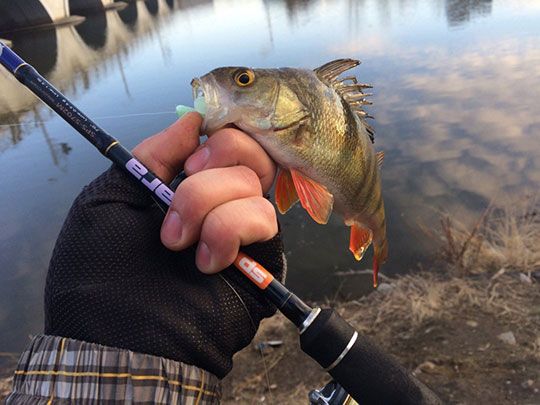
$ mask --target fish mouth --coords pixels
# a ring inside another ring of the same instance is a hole
[[[191,82],[192,90],[192,94],[193,100],[195,100],[200,97],[204,99],[205,98],[205,94],[201,84],[201,80],[198,78],[194,78]]]
[[[222,92],[218,84],[212,74],[208,74],[199,78],[195,78],[191,81],[192,91],[192,95],[195,109],[203,115],[202,132],[209,135],[222,128],[236,126],[232,123],[236,120],[231,113],[232,108],[226,93]]]

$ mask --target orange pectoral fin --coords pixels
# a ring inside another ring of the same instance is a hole
[[[291,168],[291,174],[297,194],[303,207],[318,224],[325,224],[327,223],[333,208],[333,195],[328,191],[326,187],[295,170]]]
[[[285,213],[299,200],[290,171],[284,168],[280,168],[276,183],[275,192],[275,199],[278,209],[281,214]]]
[[[349,249],[353,254],[356,260],[361,260],[365,252],[369,246],[372,240],[372,232],[369,228],[364,228],[356,224],[352,224],[351,228]]]

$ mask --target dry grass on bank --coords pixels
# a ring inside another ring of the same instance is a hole
[[[443,242],[440,262],[435,270],[386,280],[385,287],[363,298],[334,305],[342,315],[360,331],[371,337],[438,392],[445,402],[465,404],[517,404],[540,403],[540,287],[540,199],[531,197],[500,207],[491,206],[470,230],[445,216],[439,236]],[[261,354],[248,347],[234,362],[243,366],[235,368],[225,384],[225,403],[273,403],[294,404],[306,402],[308,388],[320,387],[328,378],[317,365],[299,351],[295,330],[280,315],[264,323],[255,341],[284,339],[283,347],[266,352],[267,372],[261,369]],[[515,338],[515,343],[503,342],[499,336],[510,331]]]
[[[540,199],[531,197],[513,204],[506,204],[501,208],[490,207],[481,216],[475,226],[469,229],[445,216],[441,220],[441,236],[442,242],[440,268],[433,271],[401,276],[391,281],[391,288],[382,294],[373,294],[360,300],[346,304],[350,306],[357,304],[357,311],[348,318],[366,333],[383,329],[391,333],[400,324],[406,325],[408,332],[432,320],[443,319],[462,307],[477,308],[498,317],[506,317],[510,323],[528,324],[540,314],[540,308],[531,306],[531,296],[523,284],[538,286],[531,273],[540,270]]]
[[[481,216],[475,226],[469,229],[445,216],[441,219],[442,259],[439,271],[425,272],[402,276],[392,280],[390,286],[384,293],[372,294],[359,300],[345,304],[346,308],[357,307],[347,318],[361,330],[368,333],[393,334],[400,325],[404,326],[408,334],[427,323],[449,317],[461,308],[476,308],[497,317],[504,317],[510,324],[535,326],[540,333],[538,319],[540,308],[531,299],[538,296],[523,286],[531,286],[533,291],[538,291],[538,284],[532,276],[532,271],[540,271],[540,200],[534,196],[511,204],[507,203],[501,208],[490,207]],[[540,358],[540,335],[539,340],[531,346]]]
[[[441,223],[443,246],[443,257],[448,265],[448,269],[452,275],[460,276],[497,271],[503,268],[507,271],[517,271],[530,274],[533,270],[540,268],[540,199],[538,195],[524,197],[519,200],[508,201],[498,208],[492,205],[486,209],[473,228],[469,229],[453,220],[447,215],[443,216]]]

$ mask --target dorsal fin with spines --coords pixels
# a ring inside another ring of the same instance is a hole
[[[339,76],[344,72],[357,66],[361,63],[359,60],[349,59],[338,59],[322,65],[318,68],[314,69],[315,74],[325,83],[333,88],[351,108],[351,109],[360,119],[364,125],[372,142],[374,141],[374,129],[366,123],[366,118],[373,118],[363,110],[363,105],[371,105],[372,103],[364,98],[373,95],[370,93],[364,93],[362,89],[373,87],[368,84],[358,82],[355,76],[347,76],[340,79]]]

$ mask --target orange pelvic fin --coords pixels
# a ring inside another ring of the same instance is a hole
[[[355,223],[351,226],[350,241],[349,249],[353,254],[356,260],[361,260],[365,252],[369,246],[372,240],[372,231],[368,228],[364,228],[359,225]]]
[[[291,169],[291,174],[297,194],[303,207],[318,224],[325,224],[327,223],[333,208],[333,195],[328,191],[326,187],[295,170]]]
[[[280,168],[276,183],[275,192],[275,199],[278,209],[281,214],[285,213],[299,200],[290,171],[284,168]]]
[[[376,153],[376,157],[378,165],[378,166],[382,166],[382,165],[384,158],[384,152],[382,151],[380,151]]]

